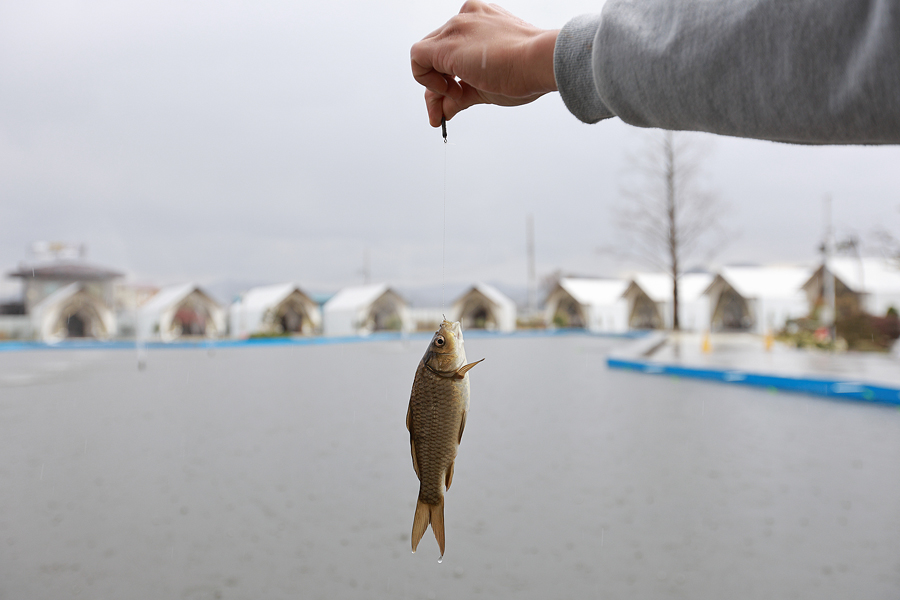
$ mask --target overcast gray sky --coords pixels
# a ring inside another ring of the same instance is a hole
[[[474,107],[449,123],[450,144],[445,150],[438,131],[428,127],[421,90],[409,74],[409,46],[458,11],[461,1],[193,2],[158,0],[151,2],[6,0],[0,12],[0,269],[14,269],[33,240],[86,242],[91,261],[126,271],[132,281],[163,284],[186,280],[258,282],[293,280],[318,291],[360,282],[364,251],[369,250],[372,277],[402,286],[440,285],[444,159],[447,152],[447,281],[465,283],[480,280],[525,285],[525,214],[535,214],[538,275],[556,270],[610,276],[632,268],[596,251],[619,240],[614,219],[629,153],[647,133],[614,120],[588,127],[569,114],[556,93],[522,108]],[[704,165],[706,181],[732,209],[726,224],[736,234],[716,257],[717,262],[782,262],[813,260],[822,229],[822,197],[831,193],[838,232],[865,235],[880,226],[900,235],[900,147],[804,147],[702,135],[712,145]],[[501,4],[538,27],[559,27],[574,15],[597,11],[602,4],[572,0],[545,2],[517,0]]]

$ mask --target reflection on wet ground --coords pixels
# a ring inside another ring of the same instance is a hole
[[[0,377],[0,598],[148,598],[460,598],[897,598],[900,591],[900,477],[900,410],[606,370],[603,355],[617,342],[580,336],[525,339],[472,338],[466,345],[469,358],[488,358],[471,376],[472,406],[446,507],[447,553],[442,565],[429,532],[414,556],[408,550],[416,490],[404,420],[413,373],[427,341],[195,350],[150,350],[145,371],[138,371],[134,351],[40,351],[3,354]]]

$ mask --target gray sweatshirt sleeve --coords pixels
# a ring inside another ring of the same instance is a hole
[[[615,116],[632,125],[677,130],[704,131],[733,136],[811,144],[873,144],[900,143],[900,0],[608,0],[600,15],[580,16],[565,25],[558,36],[554,57],[555,78],[565,104],[576,117],[589,124]]]

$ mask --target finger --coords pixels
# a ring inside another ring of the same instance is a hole
[[[454,90],[460,86],[454,78],[431,69],[425,71],[414,60],[412,64],[413,70],[413,78],[426,88],[437,94],[441,94],[449,96],[459,96],[459,90]]]
[[[443,112],[443,104],[444,96],[437,94],[426,89],[425,96],[426,108],[429,120],[429,124],[433,127],[438,127],[445,116]]]
[[[475,88],[463,84],[466,91],[459,99],[452,98],[441,94],[436,94],[430,91],[426,91],[425,96],[426,106],[429,118],[429,122],[433,127],[437,127],[441,124],[441,119],[444,118],[449,121],[460,112],[474,105],[478,104],[489,103]]]
[[[424,70],[424,67],[413,60],[412,63],[412,68],[414,79],[431,92],[441,95],[457,98],[461,97],[463,92],[459,82],[453,77],[439,72],[433,69]]]

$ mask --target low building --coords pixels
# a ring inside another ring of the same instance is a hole
[[[630,329],[671,329],[673,325],[673,314],[674,310],[672,277],[664,273],[640,273],[632,277],[624,294],[628,307],[628,324]],[[709,328],[709,298],[703,293],[713,280],[713,275],[706,273],[684,273],[679,279],[679,325],[681,330],[692,331],[701,331]]]
[[[246,338],[252,336],[298,335],[312,335],[321,330],[322,322],[321,311],[318,305],[294,283],[285,283],[253,288],[245,292],[229,309],[229,333],[231,338]]]
[[[490,331],[511,332],[516,329],[516,305],[511,299],[494,287],[483,283],[477,283],[456,299],[450,310],[449,321],[461,321],[465,329],[485,329]]]
[[[613,279],[561,278],[545,300],[545,321],[548,327],[558,327],[581,328],[594,332],[621,333],[628,330],[628,304],[624,297],[624,293],[628,287],[629,281]]]
[[[383,283],[345,288],[341,290],[323,305],[323,333],[328,336],[342,336],[365,335],[381,331],[412,331],[412,321],[407,303],[400,295]]]
[[[807,300],[801,286],[810,278],[811,269],[800,267],[723,267],[704,292],[709,298],[711,331],[744,331],[760,334],[781,329],[787,320],[804,317],[809,311]]]
[[[838,314],[852,314],[856,312],[865,312],[878,316],[883,316],[891,306],[900,311],[900,265],[887,259],[872,257],[859,258],[837,257],[829,260],[828,269],[834,277],[835,300]],[[826,266],[820,265],[802,286],[811,311],[823,303],[824,277]]]
[[[147,340],[157,339],[168,342],[187,337],[199,337],[212,338],[224,336],[225,330],[225,314],[221,306],[197,285],[193,283],[187,283],[162,288],[137,310],[137,329],[139,338]]]

